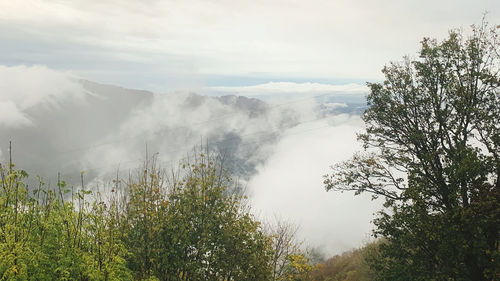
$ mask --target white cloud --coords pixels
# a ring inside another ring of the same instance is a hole
[[[299,225],[301,238],[305,238],[306,242],[322,249],[328,254],[340,253],[351,248],[360,246],[370,236],[372,214],[381,207],[381,203],[372,201],[366,196],[355,196],[351,193],[327,193],[324,189],[321,177],[329,172],[328,167],[337,162],[348,159],[356,149],[360,149],[360,145],[356,140],[356,133],[364,127],[360,117],[339,115],[328,121],[323,120],[293,128],[286,132],[284,138],[278,143],[274,152],[264,164],[258,168],[258,173],[249,183],[249,189],[252,193],[252,202],[255,212],[266,218],[276,215]]]
[[[22,126],[31,125],[32,123],[27,116],[23,114],[21,110],[19,110],[17,106],[14,102],[10,101],[0,101],[0,126],[11,127],[18,127]]]
[[[67,73],[60,72],[49,69],[43,66],[14,66],[12,67],[0,65],[0,125],[7,126],[25,126],[32,123],[25,112],[33,107],[40,106],[57,106],[60,102],[68,99],[81,98],[83,91],[80,85]]]

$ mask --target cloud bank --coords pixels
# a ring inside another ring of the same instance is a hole
[[[225,96],[203,96],[187,92],[176,92],[161,94],[132,90],[75,79],[70,73],[60,72],[39,66],[30,67],[26,66],[10,67],[0,66],[0,81],[0,132],[0,159],[4,160],[9,141],[13,141],[14,160],[17,166],[27,170],[32,175],[42,175],[50,187],[59,172],[68,183],[77,185],[81,169],[85,171],[89,186],[100,184],[115,177],[117,169],[126,174],[140,167],[146,155],[156,154],[161,165],[166,168],[177,165],[179,160],[187,156],[194,146],[207,143],[227,155],[228,165],[247,187],[256,213],[265,218],[276,214],[301,226],[301,236],[315,246],[320,246],[328,253],[336,253],[359,245],[369,231],[371,214],[378,205],[362,198],[353,198],[351,194],[328,194],[323,190],[322,175],[328,172],[328,166],[346,158],[359,146],[356,142],[355,133],[363,128],[359,115],[346,114],[338,115],[333,110],[350,108],[349,103],[318,100],[316,94],[325,94],[343,98],[363,92],[365,88],[355,85],[332,85],[309,83],[274,83],[238,88],[232,87],[218,88],[220,94],[243,94],[251,96],[261,93],[270,98],[278,96],[282,103],[267,104],[257,99],[233,95]],[[295,93],[302,98],[297,100]]]
[[[252,205],[257,215],[265,218],[280,217],[299,225],[299,236],[312,246],[317,247],[327,255],[337,254],[352,248],[362,246],[367,240],[372,229],[371,220],[374,214],[381,206],[380,202],[374,202],[367,196],[355,196],[350,193],[327,193],[324,189],[322,182],[322,175],[329,173],[329,166],[349,158],[355,150],[360,149],[360,145],[356,140],[356,133],[363,129],[363,123],[359,116],[339,115],[326,120],[317,121],[311,124],[301,125],[287,130],[267,161],[257,168],[258,172],[249,183],[249,189],[252,194]]]

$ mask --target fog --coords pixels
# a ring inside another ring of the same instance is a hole
[[[358,108],[367,87],[358,85],[332,85],[308,83],[270,83],[248,87],[207,87],[199,91],[202,95],[189,91],[161,93],[133,90],[90,82],[67,72],[60,72],[41,66],[0,66],[0,160],[7,161],[9,141],[12,141],[13,160],[19,168],[25,169],[32,175],[41,175],[48,184],[53,183],[58,173],[71,184],[78,185],[77,179],[83,169],[90,185],[110,181],[118,169],[125,174],[141,166],[145,158],[154,155],[163,168],[174,167],[198,145],[206,145],[226,155],[228,166],[249,192],[254,214],[264,220],[277,215],[299,226],[299,234],[310,246],[319,247],[327,254],[337,253],[361,245],[369,236],[371,215],[381,205],[364,197],[355,197],[351,194],[327,193],[322,184],[322,176],[329,172],[329,166],[348,157],[359,148],[355,134],[364,128]],[[267,102],[253,98],[257,96]]]
[[[343,160],[347,160],[353,152],[360,149],[360,145],[356,140],[356,133],[363,129],[363,123],[359,116],[338,115],[324,120],[317,121],[311,124],[297,126],[286,131],[283,137],[277,145],[268,160],[257,168],[258,173],[252,178],[249,184],[252,195],[252,205],[254,209],[261,217],[269,219],[276,216],[299,226],[299,235],[305,242],[306,246],[317,247],[324,253],[329,255],[347,250],[354,247],[359,247],[369,240],[370,236],[372,214],[380,208],[380,202],[373,202],[369,196],[360,196],[354,197],[352,193],[326,193],[322,183],[322,176],[329,172],[329,166]]]

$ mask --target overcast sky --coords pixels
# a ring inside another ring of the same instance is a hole
[[[26,0],[18,1],[0,0],[0,64],[11,66],[21,64],[31,65],[38,64],[54,69],[68,71],[87,79],[129,87],[161,91],[176,89],[195,89],[207,86],[245,86],[275,81],[300,82],[316,82],[333,84],[356,83],[381,79],[380,68],[389,61],[399,59],[406,54],[414,55],[423,36],[442,38],[451,27],[467,27],[471,24],[480,22],[483,12],[489,11],[488,21],[495,23],[500,22],[500,2],[496,0],[445,0],[441,1],[429,0],[412,1],[400,0],[312,0],[306,1],[284,0],[182,0],[98,0]]]
[[[488,12],[487,20],[493,24],[500,24],[500,0],[423,0],[417,1],[395,0],[247,0],[16,0],[0,0],[0,128],[35,126],[26,110],[67,99],[79,101],[80,88],[71,77],[78,77],[98,82],[162,93],[177,90],[187,90],[210,95],[236,94],[260,98],[272,103],[307,95],[342,95],[362,99],[368,90],[364,82],[382,80],[380,69],[390,61],[399,60],[405,55],[416,55],[420,40],[425,36],[443,39],[450,28],[463,28],[466,33],[469,25],[480,22],[484,13]],[[370,201],[368,197],[355,198],[350,194],[326,194],[322,184],[322,175],[329,172],[329,165],[348,158],[359,146],[355,134],[364,128],[359,116],[340,115],[330,120],[316,120],[288,129],[274,146],[265,153],[267,159],[256,167],[256,173],[247,183],[256,212],[264,217],[277,215],[301,226],[300,235],[313,245],[329,253],[337,253],[361,245],[370,232],[374,212],[380,208],[380,202]],[[165,118],[165,111],[176,112],[175,95],[158,95],[150,108],[123,121],[127,128],[145,124],[154,133],[171,125],[172,118]],[[214,124],[228,131],[232,126],[241,130],[266,129],[267,118],[261,123],[240,122],[236,117],[226,123]],[[208,104],[203,111],[178,113],[181,122],[214,114],[223,105]],[[312,98],[289,104],[307,116],[316,108]],[[117,157],[130,157],[133,151],[123,144],[123,150],[116,144]],[[118,161],[112,157],[96,153],[95,160]],[[0,150],[0,161],[7,156],[6,151]],[[343,106],[332,102],[329,106]]]

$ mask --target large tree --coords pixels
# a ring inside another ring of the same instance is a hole
[[[466,37],[460,30],[450,31],[449,36],[443,41],[425,38],[417,59],[405,58],[402,62],[390,64],[382,69],[386,79],[381,83],[369,83],[370,92],[367,98],[368,107],[363,116],[367,131],[358,137],[364,144],[365,150],[353,156],[351,160],[334,166],[331,174],[324,177],[327,190],[353,191],[357,194],[366,192],[385,199],[385,208],[375,221],[375,234],[386,238],[387,243],[382,243],[378,258],[371,260],[380,280],[485,280],[500,279],[499,231],[500,227],[500,81],[500,50],[498,34],[499,26],[490,27],[484,22],[479,26],[472,26],[472,33]]]

